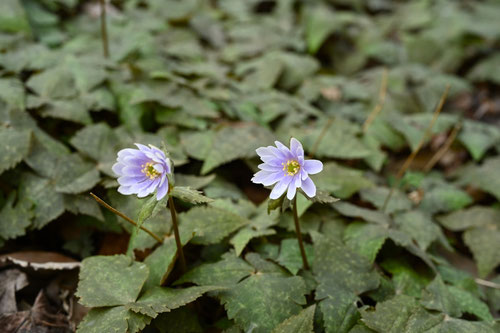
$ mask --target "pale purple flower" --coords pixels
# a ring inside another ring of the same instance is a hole
[[[279,199],[287,190],[287,198],[292,200],[296,194],[297,188],[301,188],[307,196],[313,198],[316,194],[316,186],[308,175],[320,173],[323,168],[322,162],[318,160],[305,160],[303,147],[297,139],[291,137],[290,144],[290,149],[277,140],[275,143],[276,147],[272,146],[258,148],[256,151],[264,163],[258,166],[261,170],[254,175],[251,182],[262,184],[265,186],[276,184],[270,194],[270,199]]]
[[[171,173],[171,169],[170,160],[163,151],[151,145],[147,146],[135,143],[139,149],[126,148],[118,152],[117,162],[113,165],[112,170],[118,177],[119,188],[118,192],[125,195],[136,194],[141,198],[150,194],[157,190],[157,200],[161,200],[168,192],[169,186],[167,174]]]

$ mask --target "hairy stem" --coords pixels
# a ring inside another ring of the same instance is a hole
[[[101,34],[103,46],[103,49],[104,57],[107,58],[109,57],[109,52],[108,37],[107,33],[106,16],[106,7],[105,0],[100,0],[100,7],[101,16],[100,14],[101,21]]]
[[[168,201],[172,219],[172,223],[174,231],[175,238],[177,249],[178,254],[181,265],[182,272],[185,273],[187,270],[186,262],[179,233],[177,219],[177,215],[174,203],[173,198],[169,195]]]
[[[112,207],[97,196],[91,192],[90,194],[97,202],[110,211],[124,219],[124,220],[137,227],[137,223],[119,211]],[[159,243],[163,243],[163,242],[162,238],[161,238],[148,229],[140,225],[140,229],[144,231],[150,235],[152,237]]]
[[[297,210],[297,202],[296,195],[293,200],[293,213],[297,238],[302,258],[303,264],[304,269],[309,270],[309,266],[306,255],[302,237]]]

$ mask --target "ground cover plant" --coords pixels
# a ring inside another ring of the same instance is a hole
[[[426,0],[404,1],[376,0],[133,0],[91,1],[69,0],[1,0],[0,5],[0,326],[6,332],[288,332],[500,332],[500,64],[500,5],[494,0]],[[291,149],[292,157],[269,157],[282,144]],[[277,162],[283,166],[283,176],[268,178]],[[136,185],[141,176],[148,176],[148,188]],[[280,183],[293,175],[295,183]]]

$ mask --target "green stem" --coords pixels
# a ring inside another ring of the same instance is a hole
[[[168,201],[172,219],[172,223],[174,231],[175,238],[177,249],[178,255],[180,260],[182,272],[184,273],[187,271],[186,267],[186,261],[184,255],[179,233],[177,219],[177,215],[174,203],[173,198],[169,195]]]
[[[304,269],[309,270],[309,266],[306,255],[305,250],[303,243],[302,237],[299,220],[297,209],[297,202],[296,195],[293,200],[293,213],[297,238],[302,258],[303,264]]]
[[[107,58],[109,57],[109,52],[108,37],[107,33],[106,16],[106,7],[105,0],[100,0],[100,4],[101,16],[100,14],[101,20],[101,34],[103,45],[103,49],[104,57]]]
[[[109,210],[113,213],[119,216],[131,224],[137,227],[137,223],[119,211],[109,205],[97,196],[91,192],[90,195],[100,204],[104,207]],[[163,240],[158,236],[148,229],[142,226],[138,227],[147,233],[152,237],[159,243],[163,243]]]

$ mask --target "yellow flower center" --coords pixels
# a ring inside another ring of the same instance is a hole
[[[148,163],[141,165],[142,169],[141,172],[145,174],[148,178],[152,180],[160,176],[160,174],[154,167],[155,164],[151,162],[148,162]]]
[[[282,163],[283,167],[283,171],[285,172],[285,176],[293,176],[297,174],[300,170],[300,164],[295,160],[288,160],[286,163]]]

